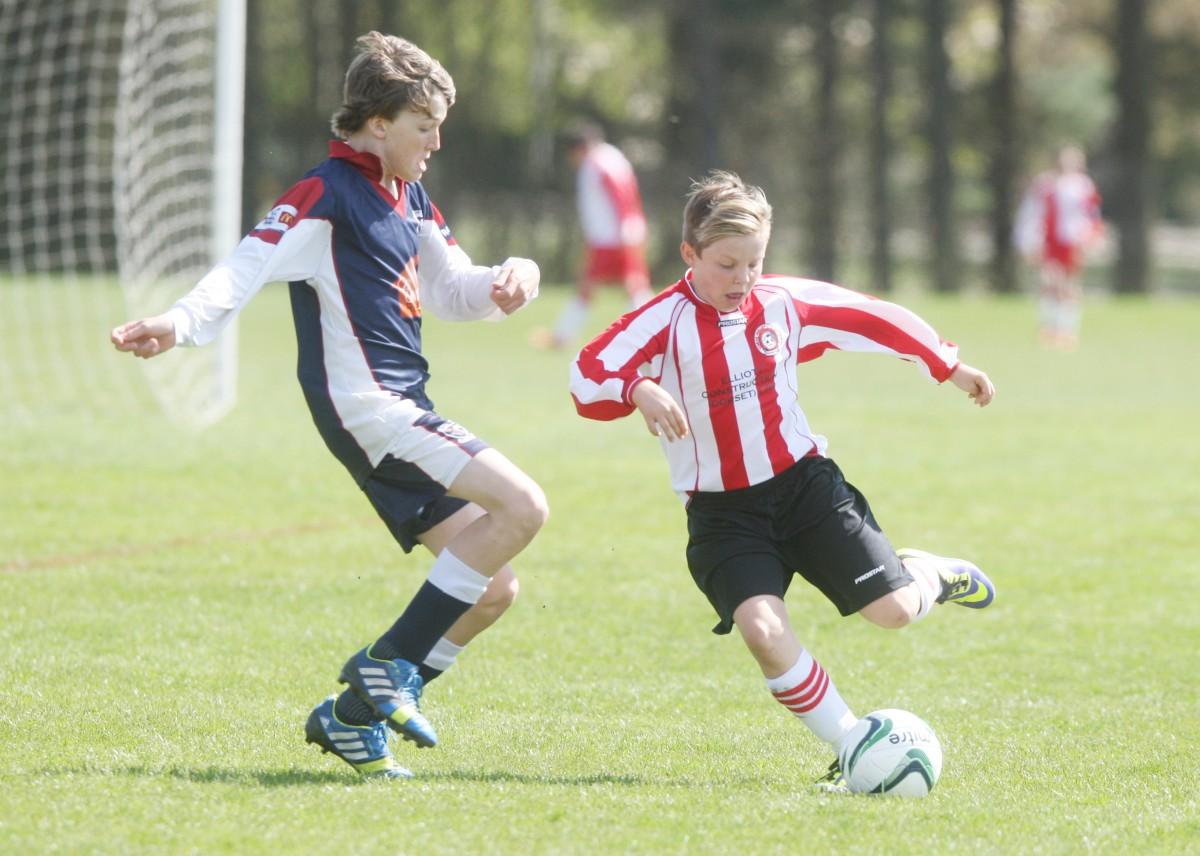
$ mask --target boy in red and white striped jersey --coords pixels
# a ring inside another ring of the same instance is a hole
[[[728,172],[715,172],[695,184],[685,208],[681,253],[689,268],[683,278],[642,307],[627,313],[582,349],[571,369],[571,393],[581,416],[608,421],[640,410],[649,430],[663,442],[673,486],[686,503],[689,532],[687,559],[692,576],[721,618],[713,632],[726,634],[736,625],[775,697],[836,751],[856,720],[827,674],[794,636],[783,598],[796,572],[815,585],[845,616],[856,612],[881,627],[898,628],[925,617],[937,602],[981,608],[992,603],[995,587],[973,563],[913,550],[895,551],[877,524],[867,502],[825,454],[826,439],[813,432],[797,400],[795,365],[833,349],[886,353],[909,361],[935,382],[950,381],[984,407],[996,392],[986,374],[957,360],[957,347],[940,339],[926,322],[902,307],[824,282],[761,273],[771,228],[771,208],[762,191]],[[841,785],[836,761],[822,782]]]

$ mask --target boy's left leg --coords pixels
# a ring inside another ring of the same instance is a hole
[[[953,603],[969,608],[981,609],[991,605],[995,595],[995,585],[974,563],[961,559],[943,557],[911,548],[903,548],[896,552],[904,568],[912,578],[913,582],[881,596],[861,608],[858,614],[872,623],[888,629],[897,629],[924,618],[936,604]]]
[[[733,620],[750,652],[757,662],[775,699],[806,725],[814,734],[837,750],[841,740],[857,721],[824,669],[803,647],[794,635],[783,600],[773,595],[761,595],[747,599],[734,611]]]
[[[897,554],[911,574],[931,590],[936,588],[934,602],[938,604],[951,603],[974,609],[981,609],[991,605],[997,589],[984,572],[973,563],[963,559],[938,556],[931,553],[913,548],[901,548]]]

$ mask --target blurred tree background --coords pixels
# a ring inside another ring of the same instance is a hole
[[[907,266],[932,288],[1018,290],[1021,273],[1009,241],[1014,207],[1025,184],[1065,142],[1082,145],[1105,200],[1113,289],[1138,292],[1161,285],[1155,272],[1189,250],[1173,229],[1200,226],[1200,102],[1191,88],[1200,76],[1200,6],[1192,0],[693,0],[445,0],[436,4],[404,0],[251,0],[248,33],[245,222],[247,226],[300,174],[324,155],[328,118],[340,100],[341,75],[357,35],[373,28],[410,38],[444,63],[460,93],[426,183],[469,252],[483,260],[520,252],[540,259],[548,281],[570,281],[577,248],[571,178],[555,145],[556,132],[575,117],[595,118],[627,153],[639,172],[651,225],[651,258],[660,282],[676,276],[679,216],[689,179],[713,167],[731,168],[767,190],[778,216],[770,268],[836,279],[869,290],[888,291],[897,269]]]
[[[650,258],[659,284],[677,276],[680,209],[691,179],[716,166],[736,171],[765,188],[777,211],[769,268],[835,280],[866,291],[887,292],[898,282],[950,292],[973,288],[1015,293],[1029,283],[1010,241],[1014,211],[1025,185],[1066,142],[1086,149],[1111,228],[1086,284],[1118,291],[1187,290],[1200,294],[1200,101],[1192,93],[1200,74],[1200,5],[1194,0],[625,0],[247,0],[245,151],[242,225],[249,228],[284,190],[326,154],[330,116],[340,103],[342,75],[357,36],[373,28],[407,37],[441,60],[457,82],[458,94],[426,183],[464,246],[480,261],[518,253],[539,259],[548,282],[572,281],[579,245],[571,175],[555,142],[561,128],[579,117],[599,122],[637,168],[650,220]],[[115,67],[122,21],[134,0],[80,0],[41,4],[0,0],[5,49],[0,68],[0,107],[8,107],[10,148],[23,151],[5,180],[12,211],[44,191],[25,171],[50,169],[25,139],[83,134],[105,148],[112,120],[70,123],[68,117],[115,90],[115,68],[95,73],[64,110],[45,109],[44,80],[25,66],[46,64],[45,34],[62,30],[70,55],[56,63],[68,75],[83,54],[104,53]],[[23,253],[24,239],[15,238],[1,253]],[[111,233],[89,239],[111,253]]]

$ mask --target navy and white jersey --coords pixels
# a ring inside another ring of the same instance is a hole
[[[828,283],[776,275],[762,275],[735,312],[722,313],[695,294],[689,273],[645,305],[625,315],[584,347],[571,367],[570,389],[578,412],[589,419],[612,420],[634,412],[632,393],[636,385],[651,378],[670,394],[684,411],[690,430],[688,436],[670,443],[662,439],[673,487],[684,500],[694,492],[720,492],[745,488],[775,477],[806,456],[825,454],[827,439],[813,431],[798,401],[796,366],[832,349],[890,354],[914,363],[933,381],[944,382],[958,365],[957,346],[942,340],[927,323],[903,307]]]
[[[421,323],[425,309],[445,320],[499,320],[505,316],[489,297],[500,267],[475,266],[457,243],[420,182],[397,181],[395,198],[379,183],[383,172],[378,158],[338,141],[330,142],[330,156],[284,194],[227,259],[215,267],[171,309],[178,345],[208,344],[267,281],[289,281],[298,346],[298,377],[315,422],[327,444],[360,483],[395,446],[398,434],[419,421],[432,407],[423,390],[430,370],[421,348]]]

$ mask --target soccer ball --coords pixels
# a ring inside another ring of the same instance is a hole
[[[927,795],[938,781],[942,763],[942,750],[937,736],[929,725],[912,713],[897,709],[882,709],[863,716],[843,740],[838,759],[850,791],[857,793],[884,794],[918,797]]]

